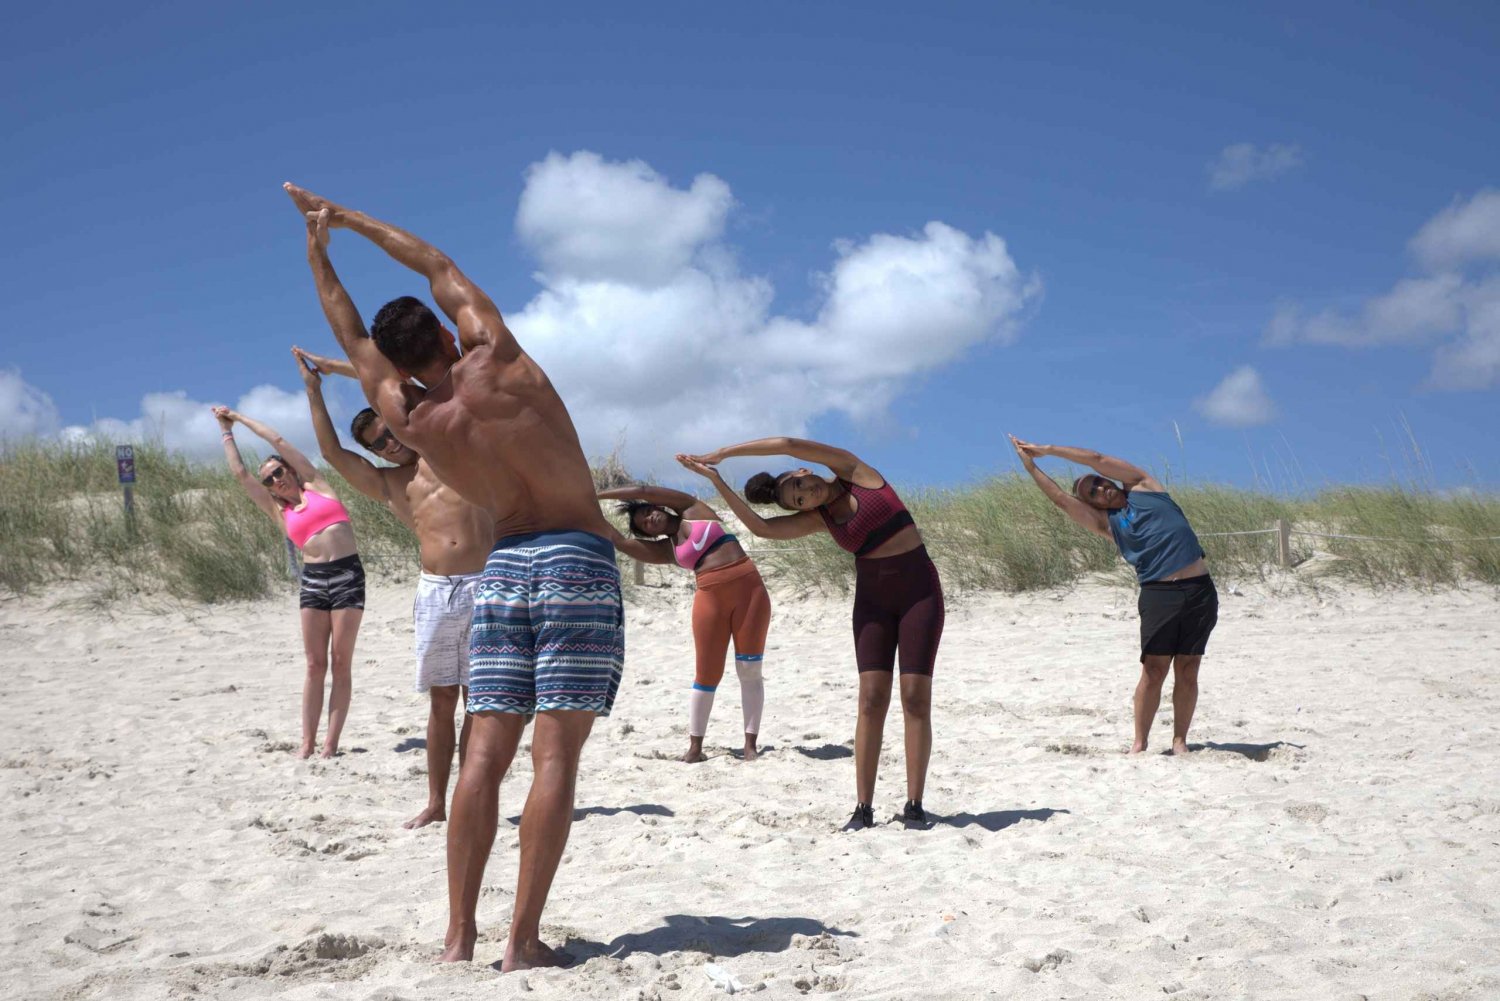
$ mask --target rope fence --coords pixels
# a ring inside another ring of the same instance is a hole
[[[1410,544],[1464,544],[1500,542],[1500,536],[1451,538],[1436,536],[1419,538],[1383,537],[1322,532],[1293,528],[1288,520],[1279,519],[1275,525],[1266,529],[1198,533],[1200,538],[1244,537],[1266,535],[1277,535],[1277,564],[1283,567],[1291,567],[1293,563],[1290,540],[1292,536],[1349,541]],[[362,561],[391,561],[420,562],[418,549],[401,551],[385,551],[363,552],[359,554]],[[741,543],[747,555],[816,552],[819,548],[812,546],[745,546]],[[289,575],[297,577],[299,560],[295,546],[287,539],[287,567]],[[631,559],[634,583],[643,584],[646,564]],[[942,534],[923,533],[925,537],[937,542],[959,542],[966,541]]]

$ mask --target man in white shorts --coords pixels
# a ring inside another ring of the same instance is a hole
[[[476,589],[493,542],[494,526],[488,511],[468,503],[437,479],[425,461],[396,439],[373,409],[362,410],[353,420],[350,433],[364,449],[395,465],[382,467],[342,447],[321,394],[322,372],[357,377],[350,362],[314,356],[294,347],[307,392],[313,422],[322,455],[354,488],[387,508],[417,535],[422,570],[413,607],[416,657],[416,691],[431,696],[426,743],[429,797],[425,808],[402,826],[412,830],[446,818],[447,788],[456,744],[461,766],[470,726],[467,713],[460,735],[455,736],[454,717],[461,696],[467,699],[471,623]]]

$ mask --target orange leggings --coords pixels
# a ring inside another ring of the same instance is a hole
[[[728,646],[732,637],[738,659],[759,661],[764,652],[771,616],[770,598],[758,570],[749,558],[745,557],[724,567],[701,572],[697,576],[697,589],[692,612],[692,626],[696,649],[695,690],[714,691],[723,677]]]

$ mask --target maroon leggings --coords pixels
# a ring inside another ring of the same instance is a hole
[[[900,673],[931,676],[944,624],[945,612],[942,589],[937,572],[923,545],[909,552],[884,558],[860,558],[856,560],[856,586],[853,615],[857,670],[893,672],[899,651]]]

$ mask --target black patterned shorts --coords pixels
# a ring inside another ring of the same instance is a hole
[[[329,611],[348,608],[363,609],[365,600],[365,573],[358,553],[325,563],[307,563],[303,565],[300,598],[300,607]]]

